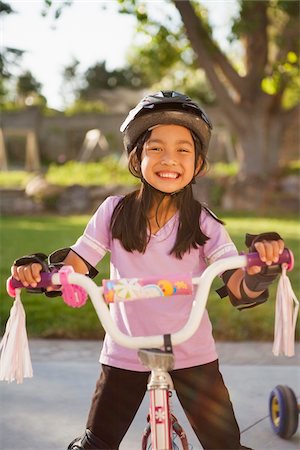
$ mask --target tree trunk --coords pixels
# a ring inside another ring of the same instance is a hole
[[[256,178],[263,179],[275,174],[278,169],[280,154],[284,128],[284,122],[280,118],[280,114],[274,114],[266,109],[259,105],[251,105],[251,111],[241,107],[240,115],[242,120],[239,123],[227,121],[228,125],[233,133],[237,138],[237,155],[240,171],[238,176],[240,180],[248,178],[251,179]]]

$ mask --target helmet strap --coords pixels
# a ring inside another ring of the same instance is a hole
[[[191,184],[195,184],[195,176],[193,176],[193,177],[189,183],[187,185],[180,189],[170,193],[169,192],[165,192],[161,190],[158,189],[145,180],[142,174],[140,178],[142,183],[146,186],[150,187],[151,189],[152,190],[157,193],[164,194],[164,196],[169,196],[171,197],[184,191],[187,187],[193,185]]]

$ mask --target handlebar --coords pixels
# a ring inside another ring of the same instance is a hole
[[[294,265],[294,256],[291,250],[287,248],[285,248],[279,258],[278,262],[271,265],[278,265],[287,264],[287,270],[290,271],[293,269]],[[266,263],[262,262],[259,257],[259,254],[256,252],[252,252],[254,253],[250,253],[246,254],[247,260],[247,267],[258,266],[262,266],[262,267],[266,266]]]
[[[201,276],[192,278],[192,283],[197,286],[195,297],[193,302],[188,320],[182,329],[171,335],[171,340],[173,345],[177,345],[186,341],[195,333],[201,321],[206,305],[211,285],[215,277],[227,270],[240,268],[244,268],[256,265],[262,266],[266,265],[259,258],[257,253],[243,254],[217,260],[205,269]],[[86,291],[90,298],[96,311],[97,315],[105,330],[115,342],[122,346],[133,349],[146,348],[161,348],[164,344],[164,335],[146,336],[129,336],[120,331],[116,324],[112,319],[103,295],[103,287],[99,287],[89,278],[84,275],[73,272],[68,273],[64,273],[64,277],[68,283],[67,287],[74,285],[82,291],[82,288]],[[62,277],[60,272],[54,272],[50,273],[41,273],[41,281],[37,287],[60,286],[63,284]],[[284,250],[278,261],[275,265],[287,264],[287,270],[292,270],[294,260],[292,252],[288,248]],[[14,289],[24,287],[20,282],[11,277],[7,283],[7,290],[11,296]]]

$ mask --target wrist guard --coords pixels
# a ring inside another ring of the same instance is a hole
[[[231,303],[231,304],[239,310],[247,309],[255,307],[264,303],[265,303],[269,296],[269,291],[267,290],[261,293],[258,297],[252,298],[248,296],[243,287],[243,282],[242,280],[240,287],[241,299],[236,298],[227,286],[228,295]]]
[[[250,275],[246,271],[244,279],[246,286],[252,291],[257,292],[261,291],[265,291],[273,282],[277,277],[278,274],[281,273],[281,265],[273,265],[271,266],[264,266],[258,274]],[[269,232],[256,235],[246,234],[245,244],[249,249],[250,252],[256,252],[255,243],[265,241],[274,241],[283,239],[278,233],[274,232]]]
[[[18,267],[22,266],[23,265],[27,265],[35,263],[39,263],[42,267],[42,271],[47,272],[49,272],[49,267],[47,261],[48,256],[43,253],[35,253],[30,255],[24,256],[15,260],[13,264],[14,265]]]
[[[254,292],[258,292],[266,290],[276,279],[281,270],[278,269],[279,266],[272,267],[263,267],[260,273],[255,274],[251,275],[245,272],[244,280],[246,285],[248,289]]]
[[[42,272],[52,272],[59,269],[62,265],[54,264],[49,264],[48,256],[43,253],[35,253],[30,255],[24,256],[14,261],[14,265],[17,266],[30,265],[35,263],[39,263],[42,267]],[[61,291],[53,291],[47,292],[45,288],[40,288],[26,287],[26,291],[30,293],[45,293],[46,296],[52,297],[61,295]]]
[[[270,267],[266,266],[262,268],[261,273],[254,275],[249,275],[246,271],[244,279],[246,286],[251,290],[255,292],[263,291],[258,297],[254,298],[249,297],[244,290],[243,281],[240,287],[241,299],[236,298],[230,290],[227,285],[229,279],[235,271],[235,269],[226,271],[221,275],[224,282],[224,285],[216,291],[221,298],[228,296],[233,306],[240,310],[257,306],[265,302],[269,296],[268,286],[274,281],[279,273],[281,273],[281,269],[280,265],[273,265]],[[264,233],[257,235],[246,234],[245,243],[250,252],[256,252],[254,244],[265,240],[278,240],[282,239],[278,233],[274,232],[270,232],[268,233]]]
[[[62,248],[50,254],[49,257],[43,253],[37,253],[25,256],[22,257],[14,261],[14,265],[17,266],[27,265],[35,263],[41,264],[43,272],[52,272],[57,271],[64,265],[64,261],[71,249],[72,248]],[[29,287],[26,288],[27,292],[34,293],[44,293],[48,297],[54,297],[61,296],[61,291],[48,291],[43,288],[35,288]],[[84,262],[89,270],[88,275],[90,278],[94,278],[99,272],[92,266],[83,258],[79,255],[78,255]]]
[[[93,279],[98,273],[97,269],[96,269],[88,262],[81,256],[78,254],[72,249],[68,247],[69,248],[63,248],[55,251],[49,255],[48,260],[50,265],[57,266],[59,263],[61,267],[62,266],[64,261],[71,250],[78,256],[83,260],[88,269],[88,276]]]
[[[266,290],[259,295],[258,297],[252,298],[247,295],[243,288],[243,282],[241,282],[240,290],[241,294],[241,298],[239,300],[231,291],[227,285],[228,281],[231,276],[235,271],[235,269],[226,271],[222,274],[222,278],[225,284],[220,288],[216,291],[221,298],[228,296],[232,305],[239,310],[247,309],[252,308],[261,304],[265,302],[268,298],[269,294],[268,290]]]

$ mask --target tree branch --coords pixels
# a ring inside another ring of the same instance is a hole
[[[290,15],[288,20],[284,28],[280,34],[280,46],[278,46],[278,52],[276,58],[277,61],[284,61],[288,52],[292,51],[298,54],[299,34],[299,15],[295,17],[295,16]]]
[[[173,0],[175,5],[179,12],[186,29],[186,33],[197,56],[199,66],[203,68],[222,107],[233,121],[242,122],[242,116],[238,111],[237,105],[234,102],[232,96],[228,95],[229,90],[228,85],[221,81],[220,76],[217,71],[218,66],[221,70],[225,77],[230,83],[232,87],[240,97],[243,87],[243,80],[233,68],[227,59],[210,37],[202,22],[197,16],[189,0],[182,1],[180,0]]]
[[[246,80],[248,89],[247,95],[250,99],[260,88],[261,80],[264,75],[266,66],[268,61],[268,43],[267,28],[268,24],[267,11],[268,1],[262,1],[245,0],[242,5],[241,14],[241,19],[246,25],[242,32],[245,41],[246,55],[246,63],[247,71]]]

